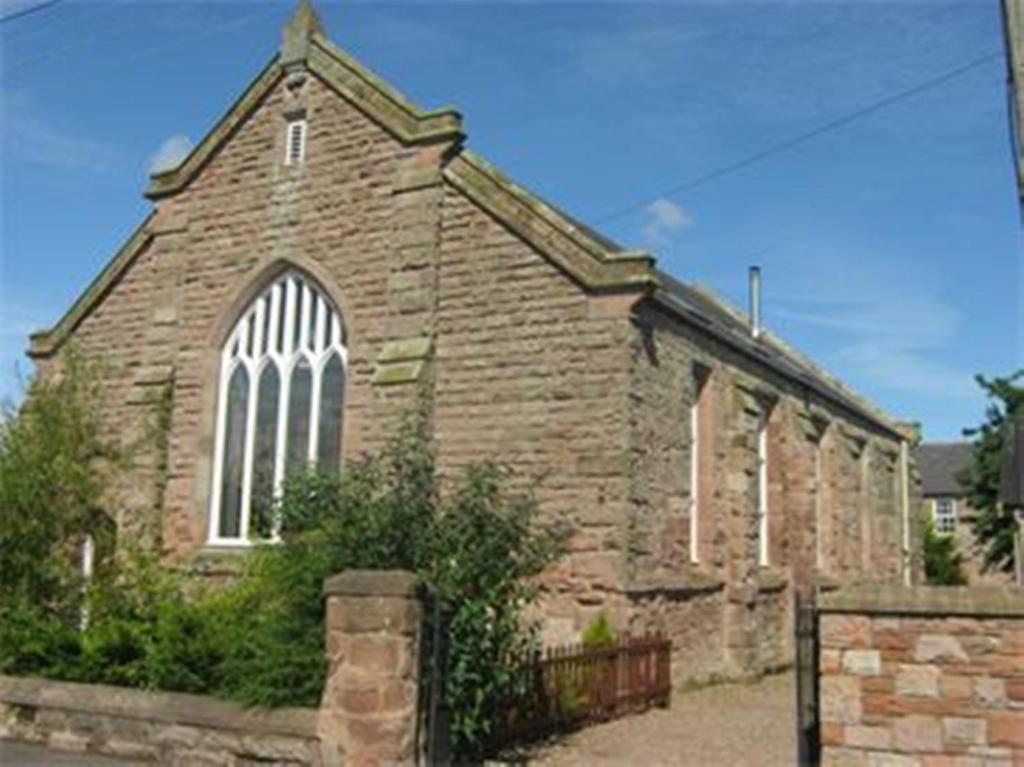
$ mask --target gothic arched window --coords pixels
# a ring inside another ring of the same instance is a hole
[[[221,354],[209,539],[213,543],[240,543],[255,538],[272,538],[277,530],[269,514],[270,502],[288,472],[313,464],[334,470],[340,463],[342,417],[347,360],[343,325],[338,312],[328,298],[303,274],[291,269],[280,276],[244,309],[224,344]]]

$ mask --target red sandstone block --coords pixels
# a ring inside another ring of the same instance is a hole
[[[989,734],[989,743],[994,746],[1012,746],[1018,748],[1024,748],[1024,711],[991,712],[988,716]]]
[[[943,744],[942,727],[939,719],[933,716],[911,715],[896,720],[893,725],[893,743],[897,751],[908,753],[942,752]]]
[[[863,616],[840,614],[826,614],[821,617],[820,628],[820,642],[822,647],[847,648],[868,648],[872,646],[872,632],[870,619]]]
[[[876,677],[866,677],[861,680],[861,688],[864,693],[879,693],[888,694],[893,692],[894,688],[894,679],[890,676],[878,676]]]
[[[944,674],[940,680],[940,685],[942,696],[946,698],[964,699],[968,699],[972,697],[973,689],[973,680],[971,676],[948,675]]]
[[[823,722],[820,726],[820,735],[821,745],[826,746],[840,746],[844,744],[844,725],[837,722]]]
[[[914,637],[911,635],[903,632],[890,630],[879,630],[876,626],[873,636],[873,644],[876,649],[883,650],[908,651],[913,647]],[[883,658],[888,654],[883,653]]]
[[[1006,680],[1006,693],[1008,698],[1016,702],[1024,701],[1024,676]]]

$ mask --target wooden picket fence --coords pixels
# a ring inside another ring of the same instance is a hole
[[[525,674],[525,691],[508,709],[496,734],[500,743],[528,740],[555,732],[642,711],[654,706],[665,707],[669,705],[671,690],[671,641],[659,633],[639,637],[625,636],[607,645],[592,647],[575,644],[551,648],[527,660]]]

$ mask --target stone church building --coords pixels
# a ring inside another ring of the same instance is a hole
[[[157,420],[165,428],[110,510],[122,535],[152,535],[170,563],[201,572],[222,571],[269,528],[253,508],[253,496],[308,460],[330,467],[376,449],[423,388],[429,389],[439,468],[447,474],[482,458],[500,459],[534,490],[544,513],[567,519],[574,528],[569,554],[545,578],[544,631],[550,641],[571,640],[601,610],[622,630],[666,629],[674,641],[676,683],[761,673],[790,661],[793,590],[865,579],[909,579],[915,487],[906,452],[914,434],[768,332],[752,333],[745,318],[711,294],[660,272],[650,254],[621,247],[525,190],[466,147],[459,113],[451,109],[422,110],[329,41],[312,9],[303,1],[286,28],[281,49],[185,160],[150,180],[151,212],[63,317],[51,329],[32,335],[29,353],[45,377],[72,345],[104,361],[105,419],[128,440]]]

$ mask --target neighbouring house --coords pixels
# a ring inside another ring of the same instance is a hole
[[[380,446],[404,412],[426,391],[440,470],[449,474],[475,460],[498,458],[535,492],[544,513],[565,518],[575,527],[569,555],[544,579],[544,633],[551,641],[571,639],[601,610],[622,630],[664,629],[675,640],[675,683],[757,674],[790,662],[793,590],[860,580],[910,581],[916,485],[908,447],[915,434],[768,332],[752,333],[746,318],[708,291],[673,279],[645,252],[626,250],[513,182],[467,147],[458,111],[420,109],[328,40],[314,11],[304,1],[286,27],[280,50],[179,167],[156,174],[146,192],[154,208],[83,294],[51,329],[32,335],[30,352],[42,376],[53,374],[70,343],[105,361],[105,416],[112,430],[132,440],[156,421],[163,430],[110,504],[120,534],[153,542],[170,564],[199,573],[220,573],[274,527],[252,500],[278,485],[289,468],[312,462],[331,469]]]
[[[997,585],[1009,582],[1005,574],[995,572],[989,573],[984,571],[982,553],[972,528],[977,512],[969,505],[964,488],[960,484],[957,477],[971,462],[971,443],[964,441],[952,442],[927,442],[919,444],[914,450],[914,460],[920,476],[921,490],[926,518],[930,519],[937,534],[952,536],[956,542],[956,548],[963,558],[963,569],[970,585]]]

